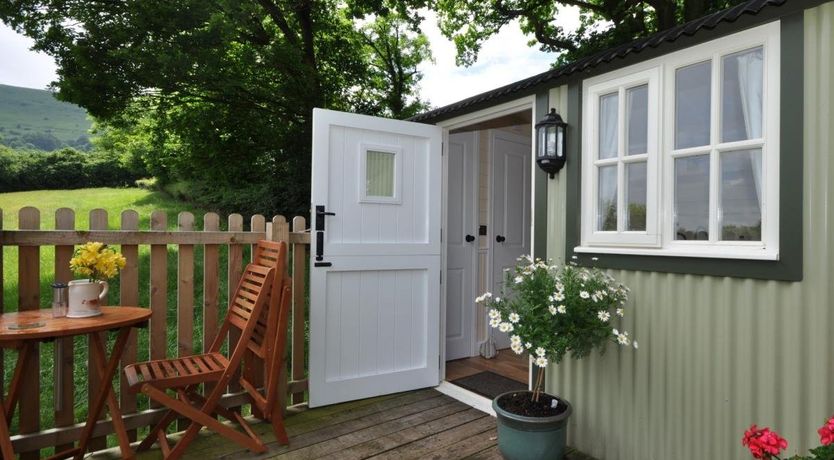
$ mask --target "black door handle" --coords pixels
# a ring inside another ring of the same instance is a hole
[[[469,243],[474,242],[476,238],[472,235],[468,234],[465,237],[465,241]]]
[[[503,243],[504,242],[506,238],[505,237],[501,235],[497,235],[496,238],[496,242],[501,243]]]

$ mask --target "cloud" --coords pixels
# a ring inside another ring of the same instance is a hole
[[[484,42],[478,56],[478,61],[470,67],[459,67],[455,65],[456,50],[454,44],[443,36],[437,26],[437,15],[430,11],[424,11],[423,33],[429,38],[436,63],[424,63],[419,66],[424,75],[421,85],[421,96],[435,107],[446,105],[466,98],[528,77],[548,70],[556,58],[556,54],[539,51],[537,47],[528,46],[529,38],[522,33],[517,21],[512,22],[501,29],[499,33]],[[578,8],[564,9],[557,21],[568,29],[574,29],[578,24]]]
[[[56,71],[57,67],[53,58],[43,53],[32,51],[33,40],[19,34],[4,24],[0,23],[0,83],[9,85],[40,89],[44,89],[53,81],[57,79]]]

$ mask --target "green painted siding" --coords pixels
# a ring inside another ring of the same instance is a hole
[[[732,459],[750,458],[739,440],[750,423],[774,427],[789,440],[789,454],[804,452],[818,442],[816,430],[834,411],[834,350],[829,339],[834,336],[834,150],[834,83],[834,3],[828,3],[805,12],[803,219],[803,282],[788,282],[619,270],[611,273],[632,288],[632,303],[625,326],[640,342],[640,350],[623,350],[610,346],[607,354],[578,362],[567,361],[548,370],[548,390],[570,400],[574,408],[568,443],[603,460]],[[557,258],[564,254],[565,185],[563,176],[549,182],[548,194],[549,256]],[[551,91],[550,106],[567,108],[566,88]]]

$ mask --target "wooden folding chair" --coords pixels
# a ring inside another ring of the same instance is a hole
[[[148,449],[155,441],[159,442],[165,458],[178,459],[204,426],[254,452],[260,453],[266,450],[265,445],[238,413],[224,408],[219,403],[221,396],[239,368],[245,354],[249,352],[266,360],[274,354],[275,341],[266,340],[279,334],[269,335],[267,331],[276,328],[281,310],[288,310],[290,287],[284,281],[286,276],[276,274],[279,267],[285,267],[286,243],[276,243],[279,256],[271,267],[253,263],[247,265],[230,304],[227,316],[208,352],[204,354],[135,364],[125,367],[125,374],[131,391],[140,391],[170,409],[156,425],[136,450]],[[172,449],[167,440],[165,430],[179,416],[189,418],[191,422],[178,443]],[[219,351],[231,328],[240,329],[241,335],[228,359]],[[268,411],[274,425],[279,424],[283,435],[279,440],[287,442],[280,414],[276,420],[275,409]],[[242,427],[243,433],[215,419],[217,415],[236,421]],[[201,383],[213,383],[213,388],[206,398],[197,391]],[[166,390],[175,391],[177,398],[167,395]],[[274,290],[277,278],[282,287]]]

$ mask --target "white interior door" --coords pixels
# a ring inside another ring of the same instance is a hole
[[[445,349],[446,361],[473,356],[473,336],[475,332],[475,314],[476,310],[474,284],[475,266],[476,262],[477,228],[476,181],[477,155],[476,132],[453,134],[449,136],[447,152],[448,156],[447,230],[446,245],[446,273],[444,277],[446,285],[446,345]]]
[[[313,114],[312,224],[310,292],[310,352],[309,403],[310,407],[439,385],[439,366],[441,182],[442,129],[436,126],[316,109]]]
[[[531,142],[529,136],[521,136],[503,131],[491,131],[491,203],[491,243],[492,292],[500,292],[505,276],[504,271],[515,266],[518,256],[530,254],[531,199],[530,175]],[[494,338],[498,348],[509,348],[509,337],[495,329]]]

